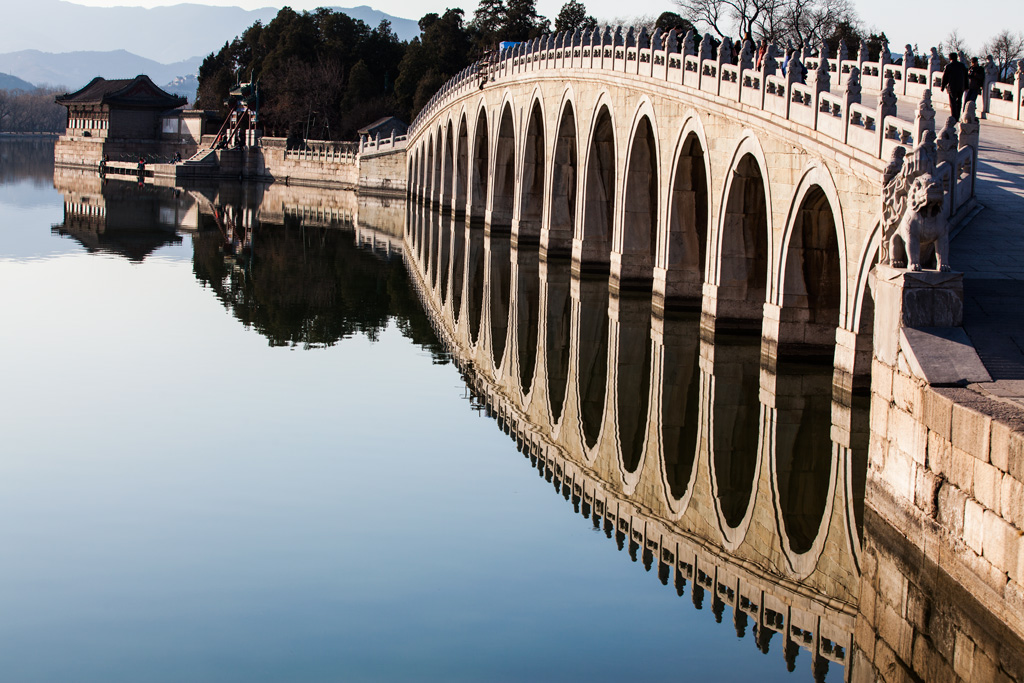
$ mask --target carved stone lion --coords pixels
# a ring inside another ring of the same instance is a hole
[[[937,269],[941,271],[948,271],[949,223],[943,211],[944,187],[931,173],[925,173],[915,178],[907,194],[908,204],[907,209],[891,239],[890,250],[893,267],[905,267],[913,271],[920,271],[922,248],[934,244]]]

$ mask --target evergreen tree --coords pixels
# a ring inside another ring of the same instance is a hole
[[[577,0],[569,0],[562,7],[555,21],[555,32],[561,32],[565,31],[572,32],[578,29],[584,30],[589,28],[591,29],[597,27],[597,22],[595,18],[587,14],[585,5]]]
[[[549,31],[549,21],[537,13],[535,0],[482,0],[476,11],[471,27],[476,33],[477,46],[483,51],[494,49],[498,43],[507,41],[514,42],[529,40]]]

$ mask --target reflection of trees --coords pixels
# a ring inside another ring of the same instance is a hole
[[[272,346],[324,347],[360,332],[375,341],[392,318],[403,334],[432,353],[436,361],[442,362],[447,357],[413,291],[402,260],[384,261],[356,246],[352,232],[329,228],[305,227],[287,220],[285,226],[260,226],[254,229],[252,254],[235,258],[224,255],[222,234],[218,231],[202,231],[194,236],[194,272],[198,280],[212,289],[225,306],[244,324],[266,336]]]
[[[0,185],[29,179],[37,186],[52,186],[54,161],[54,144],[52,139],[29,138],[31,139],[14,139],[0,140]]]

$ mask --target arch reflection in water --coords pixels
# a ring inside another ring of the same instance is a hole
[[[699,420],[701,377],[700,366],[699,319],[692,317],[671,317],[660,320],[662,343],[662,408],[660,418],[664,464],[666,483],[673,498],[677,500],[682,499],[689,489],[697,454],[700,433]]]
[[[607,380],[608,333],[609,323],[607,312],[609,289],[607,278],[602,276],[589,276],[573,281],[574,301],[579,322],[577,337],[578,341],[578,400],[581,430],[586,448],[591,449],[596,445],[604,421]]]
[[[621,294],[614,300],[612,308],[617,316],[618,337],[617,350],[617,377],[616,396],[618,421],[617,425],[623,465],[627,472],[632,473],[637,470],[644,450],[648,423],[647,419],[650,385],[651,353],[651,295],[647,293]]]
[[[486,263],[488,274],[479,297],[489,305],[489,326],[498,326],[474,344],[471,313],[458,322],[429,285],[422,262],[413,256],[408,263],[430,317],[471,389],[474,401],[484,406],[547,483],[619,547],[681,596],[691,587],[690,600],[724,622],[731,609],[731,628],[763,652],[774,653],[795,668],[802,651],[811,653],[804,670],[830,680],[846,676],[859,592],[859,525],[863,478],[853,471],[863,467],[865,446],[856,439],[862,407],[834,403],[829,372],[787,364],[762,366],[762,346],[757,339],[724,336],[702,341],[698,316],[666,317],[652,314],[650,294],[609,294],[609,274],[573,273],[566,262],[541,260],[534,275],[535,254],[522,247],[506,251],[507,238],[483,234],[484,249],[468,251],[467,273]],[[519,371],[493,372],[502,358],[514,358]],[[502,345],[507,338],[516,347],[510,356]],[[534,372],[527,372],[535,346]],[[540,294],[529,284],[538,277]]]
[[[485,248],[483,231],[478,229],[471,229],[469,235],[470,235],[467,271],[469,275],[468,283],[469,327],[469,335],[472,344],[476,344],[479,338],[482,316],[483,306],[485,261],[484,256]]]
[[[516,298],[515,296],[518,361],[521,388],[524,396],[530,395],[536,367],[539,327],[539,301],[540,293],[539,270],[539,260],[537,251],[532,249],[518,249],[514,251],[517,264],[516,275]]]
[[[439,267],[440,273],[438,286],[440,295],[443,303],[447,301],[450,267],[451,263],[450,258],[451,238],[452,230],[449,222],[442,217],[439,226]]]
[[[552,424],[556,425],[560,422],[563,410],[569,376],[571,321],[570,268],[566,261],[548,261],[540,264],[541,274],[545,281],[546,306],[546,339],[545,337],[547,387]]]
[[[510,255],[511,251],[510,242],[507,236],[493,238],[488,241],[489,267],[488,273],[490,297],[489,301],[490,341],[493,354],[492,359],[496,371],[502,367],[508,337],[511,290]]]
[[[713,357],[713,371],[710,375],[712,404],[711,417],[712,461],[718,506],[725,523],[730,529],[736,529],[742,525],[752,502],[752,493],[760,460],[761,431],[760,374],[760,343],[754,339],[721,335],[711,348]]]
[[[819,535],[829,494],[832,467],[835,460],[831,438],[831,368],[790,364],[780,364],[775,377],[775,473],[785,536],[793,553],[800,554],[808,552]]]
[[[453,236],[452,259],[452,303],[453,319],[457,322],[461,316],[466,254],[466,227],[454,219],[452,228]]]

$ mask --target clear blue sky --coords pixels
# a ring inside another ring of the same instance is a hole
[[[976,51],[994,34],[1004,28],[1017,32],[1024,31],[1024,2],[997,2],[993,0],[981,0],[969,3],[962,0],[933,0],[927,3],[895,2],[888,0],[855,0],[854,4],[866,28],[885,31],[895,51],[905,43],[917,43],[922,51],[944,39],[956,27],[971,49]],[[415,19],[430,11],[442,12],[447,7],[462,7],[470,16],[479,0],[338,0],[296,0],[278,3],[261,0],[207,0],[196,4],[239,6],[249,9],[288,4],[295,9],[312,9],[319,6],[353,6],[357,4],[367,4],[392,15]],[[635,0],[627,4],[617,0],[583,0],[589,11],[600,20],[622,19],[639,15],[657,15],[664,11],[679,9],[673,2],[662,0]],[[172,0],[72,0],[77,4],[100,6],[142,6],[149,7],[178,4]],[[554,17],[565,0],[538,0],[538,10],[550,18]]]

